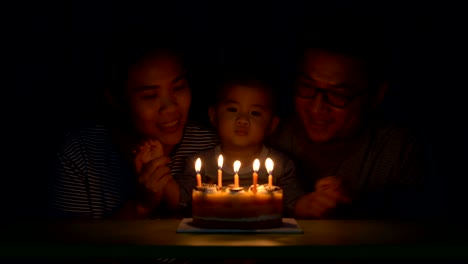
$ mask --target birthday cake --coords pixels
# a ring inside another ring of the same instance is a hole
[[[282,190],[279,186],[262,185],[252,186],[247,190],[241,187],[235,187],[231,185],[223,188],[213,184],[204,184],[195,188],[192,193],[192,204],[193,224],[197,227],[223,229],[255,229],[274,228],[282,225],[282,214],[283,210],[282,205],[283,195]]]

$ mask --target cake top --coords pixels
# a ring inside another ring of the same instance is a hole
[[[242,187],[236,187],[235,188],[233,184],[231,184],[226,187],[220,187],[215,184],[211,184],[203,183],[202,186],[196,187],[195,186],[195,190],[201,192],[209,194],[214,193],[221,193],[221,192],[234,194],[245,193],[253,193],[252,188],[253,190],[253,185],[249,187],[247,191]],[[264,184],[260,185],[257,184],[257,193],[260,194],[267,194],[281,191],[282,189],[280,187],[276,186],[269,186],[268,184]]]

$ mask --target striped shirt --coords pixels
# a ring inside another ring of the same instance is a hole
[[[53,217],[70,217],[103,218],[108,217],[118,209],[133,195],[135,178],[133,171],[133,165],[118,152],[116,147],[112,142],[110,129],[98,124],[91,127],[82,128],[78,131],[67,134],[64,142],[57,154],[55,176],[51,186],[50,208]],[[214,132],[195,125],[187,125],[181,143],[173,153],[169,165],[171,172],[175,180],[184,172],[185,159],[194,153],[214,147],[219,142]]]

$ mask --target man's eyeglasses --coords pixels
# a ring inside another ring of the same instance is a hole
[[[295,96],[302,99],[307,100],[311,100],[315,98],[319,92],[321,93],[323,98],[326,103],[334,107],[339,108],[346,108],[353,100],[362,95],[366,93],[369,89],[366,89],[356,94],[351,95],[325,89],[315,87],[311,85],[306,84],[302,84],[296,87]]]

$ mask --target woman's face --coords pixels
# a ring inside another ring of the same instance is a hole
[[[179,143],[183,136],[184,127],[186,123],[191,100],[191,94],[189,89],[184,71],[177,57],[169,53],[161,53],[147,58],[132,66],[130,70],[126,86],[126,96],[129,100],[129,105],[132,121],[136,129],[143,138],[156,139],[166,146],[173,146]]]

